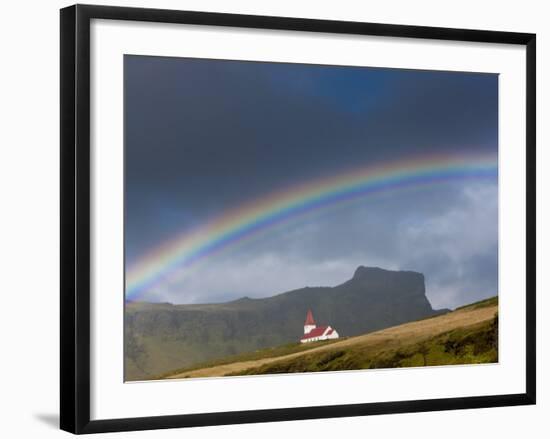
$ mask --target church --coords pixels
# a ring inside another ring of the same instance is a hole
[[[304,334],[301,338],[299,342],[304,343],[324,340],[335,339],[339,338],[337,331],[330,326],[316,326],[311,310],[308,310],[305,321],[304,326]]]

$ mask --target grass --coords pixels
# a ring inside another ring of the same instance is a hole
[[[341,341],[346,338],[340,338],[338,339],[314,342],[302,344],[303,343],[292,343],[284,345],[231,356],[226,357],[219,359],[203,362],[187,367],[177,369],[149,378],[150,380],[161,379],[178,374],[183,374],[194,370],[229,364],[237,362],[248,361],[253,361],[268,358],[272,358],[295,353],[307,351],[314,348],[331,344],[338,341]]]
[[[339,349],[329,350],[271,363],[262,366],[226,375],[248,375],[307,372],[408,367],[461,364],[498,363],[498,313],[494,318],[465,328],[455,329],[438,335],[413,342],[403,344],[387,350],[384,346],[360,345]]]
[[[203,377],[212,376],[228,376],[345,370],[427,366],[460,364],[489,363],[498,362],[498,298],[494,297],[458,308],[457,310],[367,334],[348,338],[304,344],[294,343],[206,361],[202,361],[152,377],[151,379]]]
[[[455,311],[460,310],[470,309],[471,310],[476,309],[493,306],[498,306],[498,296],[494,296],[494,297],[489,298],[476,302],[456,308]]]

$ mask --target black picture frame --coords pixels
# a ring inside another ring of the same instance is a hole
[[[61,102],[60,119],[61,143],[60,147],[61,183],[61,240],[60,305],[61,315],[60,425],[62,429],[76,434],[276,421],[460,409],[536,404],[535,262],[536,253],[535,218],[535,149],[536,35],[528,33],[520,33],[306,19],[104,6],[75,5],[60,10],[60,82]],[[526,156],[527,160],[526,229],[526,293],[526,392],[515,394],[375,403],[338,405],[214,413],[188,414],[120,419],[90,420],[90,411],[90,117],[90,23],[91,19],[122,20],[316,32],[495,43],[522,45],[526,47]]]

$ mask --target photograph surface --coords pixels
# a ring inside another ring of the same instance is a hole
[[[124,59],[124,246],[125,250],[124,381],[160,380],[308,372],[329,372],[383,368],[467,365],[498,362],[498,75],[484,73],[126,55]]]

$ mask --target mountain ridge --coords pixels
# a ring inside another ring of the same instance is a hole
[[[426,297],[423,274],[411,271],[393,271],[375,267],[358,266],[352,278],[334,287],[305,287],[258,299],[243,297],[228,302],[209,304],[150,304],[145,302],[127,303],[125,309],[125,380],[143,379],[172,368],[216,358],[296,341],[303,333],[303,320],[308,309],[312,310],[317,323],[334,327],[341,336],[352,336],[410,321],[443,313],[448,310],[434,310]]]

